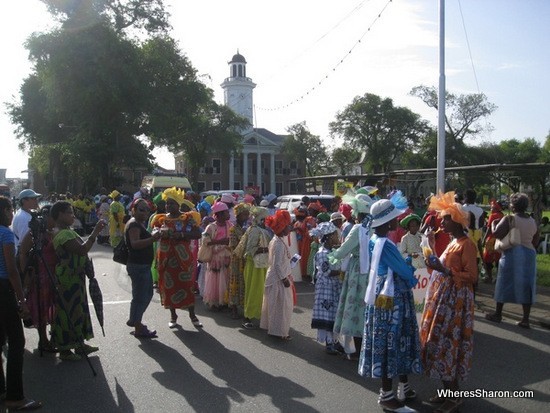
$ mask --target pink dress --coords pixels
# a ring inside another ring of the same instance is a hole
[[[231,251],[228,245],[213,245],[213,259],[207,265],[204,283],[203,302],[208,305],[213,306],[227,305],[229,301],[228,293],[231,257]],[[220,240],[229,237],[229,230],[232,225],[229,221],[220,226],[217,222],[212,223],[207,226],[203,235],[203,241]]]

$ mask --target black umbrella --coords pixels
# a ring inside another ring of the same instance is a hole
[[[86,274],[89,280],[89,295],[91,298],[95,311],[97,317],[100,325],[102,329],[103,336],[105,336],[104,327],[103,297],[102,293],[97,280],[95,277],[95,273],[92,260],[88,259],[86,262],[85,269]]]

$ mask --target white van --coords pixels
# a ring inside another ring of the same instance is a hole
[[[190,183],[188,179],[184,174],[178,175],[168,175],[157,174],[153,175],[147,175],[143,177],[141,186],[147,188],[152,197],[153,197],[160,192],[172,187],[176,187],[182,189],[187,192],[192,189]]]
[[[211,190],[207,191],[204,191],[199,194],[203,198],[208,197],[206,196],[212,195],[216,197],[216,198],[225,194],[233,195],[237,195],[237,198],[236,203],[242,202],[244,198],[245,192],[246,191],[240,190]]]

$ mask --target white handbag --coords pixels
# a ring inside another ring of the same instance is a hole
[[[513,216],[509,216],[508,219],[510,228],[508,232],[505,237],[501,239],[497,239],[495,243],[495,250],[502,252],[515,246],[521,244],[521,237],[520,230],[515,225],[515,220]]]

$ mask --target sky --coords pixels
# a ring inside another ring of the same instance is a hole
[[[203,0],[199,1],[165,0],[166,9],[171,13],[172,37],[178,40],[180,49],[190,60],[202,81],[214,91],[216,101],[223,104],[223,92],[220,85],[229,74],[228,63],[237,50],[247,59],[247,74],[257,86],[254,90],[255,127],[265,128],[277,134],[284,134],[289,126],[305,121],[310,132],[320,137],[329,148],[340,143],[330,137],[328,125],[355,97],[370,93],[393,99],[394,105],[407,107],[437,126],[437,112],[409,93],[417,85],[437,86],[439,74],[439,0],[281,0],[274,2],[251,0]],[[445,70],[447,91],[457,94],[482,93],[499,108],[482,123],[493,127],[492,132],[483,134],[475,142],[533,138],[542,143],[550,132],[550,0],[447,0],[445,4]],[[40,0],[19,0],[2,3],[5,19],[0,27],[2,64],[0,88],[0,133],[1,139],[0,168],[7,168],[7,177],[26,177],[27,154],[19,149],[14,128],[5,112],[4,102],[15,102],[23,79],[33,70],[23,43],[35,31],[47,31],[54,23]],[[163,167],[174,168],[174,160],[166,150],[157,150],[157,162]]]

